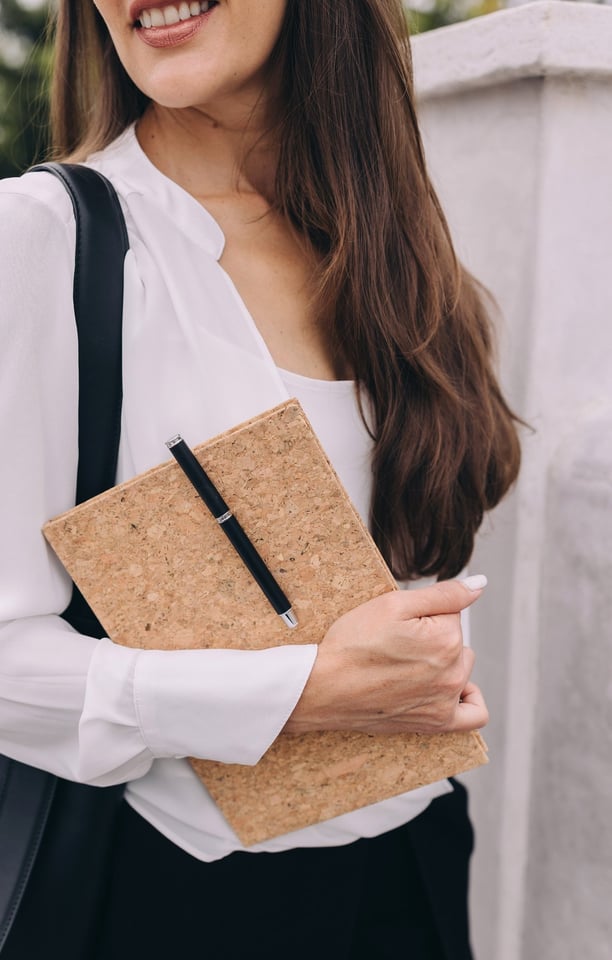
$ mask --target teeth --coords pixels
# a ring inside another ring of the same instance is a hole
[[[180,21],[180,17],[179,12],[175,6],[168,6],[163,9],[165,24],[168,25],[172,25]]]
[[[144,28],[169,26],[207,12],[212,5],[211,0],[189,0],[181,0],[180,5],[169,5],[162,8],[150,8],[142,11],[139,16],[139,23]]]

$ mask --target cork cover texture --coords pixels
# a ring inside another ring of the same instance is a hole
[[[193,449],[197,456],[288,597],[297,616],[299,627],[290,631],[278,617],[178,465],[169,461],[76,507],[44,525],[45,536],[114,642],[128,646],[155,649],[222,648],[260,649],[280,644],[319,642],[335,619],[351,608],[397,585],[326,457],[297,400],[291,400]],[[482,739],[474,733],[430,736],[372,737],[360,734],[322,733],[296,737],[280,736],[255,768],[193,760],[194,767],[245,846],[323,820],[486,762]]]

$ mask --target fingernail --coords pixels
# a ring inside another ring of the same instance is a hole
[[[461,579],[459,582],[466,586],[470,590],[475,592],[482,589],[487,586],[488,581],[485,575],[479,574],[481,575],[474,575]]]

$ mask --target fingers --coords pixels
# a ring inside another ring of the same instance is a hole
[[[332,625],[321,642],[314,668],[296,708],[303,723],[312,724],[307,729],[353,729],[368,733],[469,731],[480,728],[488,722],[488,711],[479,688],[469,680],[475,659],[473,651],[463,645],[459,613],[480,597],[487,578],[479,577],[461,581],[445,581],[423,589],[388,592],[350,610]]]
[[[489,713],[483,696],[478,686],[470,681],[466,685],[457,708],[453,729],[459,731],[468,731],[482,728],[488,723]]]
[[[461,580],[442,581],[428,587],[412,590],[401,591],[391,596],[400,598],[397,602],[402,608],[401,617],[405,619],[428,617],[444,614],[455,614],[468,607],[478,599],[487,583],[487,578],[483,575],[477,575]]]

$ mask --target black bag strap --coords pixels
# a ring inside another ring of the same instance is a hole
[[[116,192],[109,181],[91,168],[74,164],[47,163],[32,169],[53,174],[63,182],[72,200],[76,223],[76,250],[73,294],[79,342],[79,458],[76,503],[82,502],[114,486],[118,452],[122,396],[122,340],[123,264],[129,245],[126,226]]]
[[[129,246],[126,226],[117,195],[107,179],[93,169],[73,164],[47,163],[31,169],[53,174],[61,180],[71,197],[76,221],[76,249],[73,294],[78,337],[79,389],[78,432],[79,452],[76,503],[82,502],[114,485],[118,454],[122,398],[122,323],[124,259]],[[38,852],[56,788],[57,777],[0,756],[0,849],[2,853],[0,872],[0,951],[7,938],[22,898]],[[100,637],[106,634],[75,585],[71,602],[62,616],[83,633]]]
[[[93,169],[75,164],[47,163],[32,169],[52,173],[62,181],[72,200],[76,223],[76,247],[73,295],[78,336],[79,389],[78,433],[79,453],[76,496],[78,504],[114,486],[118,455],[122,400],[122,324],[124,259],[129,247],[127,231],[117,194],[109,181]],[[71,601],[63,617],[81,632],[95,636],[104,636],[104,631],[76,586],[74,586]]]

